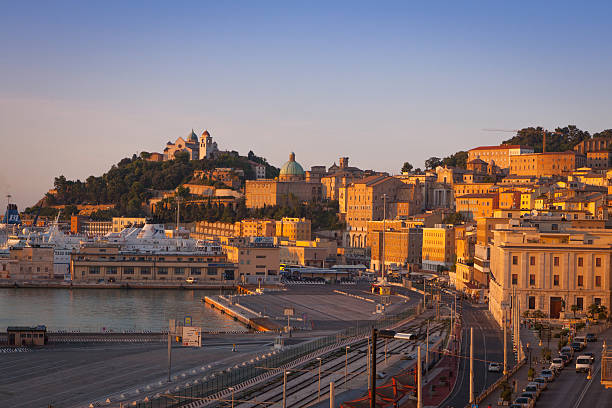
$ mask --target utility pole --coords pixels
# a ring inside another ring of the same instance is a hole
[[[330,382],[330,388],[329,386],[330,392],[330,399],[329,397],[330,403],[330,408],[335,408],[334,399],[334,381]]]
[[[371,356],[371,361],[370,365],[371,367],[370,384],[369,389],[370,387],[370,408],[376,408],[375,400],[376,396],[376,354],[377,334],[377,330],[374,328],[372,328],[372,348],[370,358]]]
[[[417,408],[423,408],[422,395],[422,369],[421,350],[421,346],[418,346],[417,355]]]
[[[425,367],[425,373],[428,374],[429,362],[429,319],[427,322],[426,341],[426,348]]]
[[[168,340],[167,349],[168,372],[168,377],[167,381],[171,383],[171,367],[172,337],[172,329],[174,329],[171,324],[173,320],[169,320]]]
[[[345,349],[345,375],[344,382],[345,390],[347,387],[348,367],[348,350],[350,347],[351,346],[346,346]]]
[[[283,393],[282,408],[286,408],[286,391],[287,375],[288,371],[284,370],[283,375]]]
[[[503,376],[507,375],[507,334],[506,313],[506,309],[503,309],[503,325],[504,347],[504,351]]]
[[[473,345],[474,345],[473,340],[473,327],[471,327],[470,330],[470,376],[469,397],[469,402],[471,405],[474,401],[474,386],[473,367],[474,359],[473,361],[474,356]]]
[[[176,227],[177,233],[179,229],[180,215],[180,204],[182,200],[182,198],[181,197],[177,195],[175,199],[177,203],[177,210],[176,223]]]
[[[319,362],[318,381],[318,397],[317,402],[320,402],[321,394],[321,367],[322,359],[321,357],[317,357],[317,359]]]

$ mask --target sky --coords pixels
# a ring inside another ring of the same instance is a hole
[[[162,151],[166,142],[207,128],[222,150],[253,151],[280,168],[292,150],[304,168],[335,163],[342,156],[349,156],[351,166],[398,173],[405,160],[420,168],[429,156],[440,157],[481,145],[497,144],[513,134],[482,129],[515,129],[538,125],[551,129],[571,123],[592,133],[612,127],[612,2],[507,2],[391,2],[245,2],[189,1],[171,2],[54,2],[3,2],[0,17],[0,200],[10,193],[21,209],[34,204],[52,185],[55,176],[84,180],[90,175],[100,175],[123,158],[142,151]]]

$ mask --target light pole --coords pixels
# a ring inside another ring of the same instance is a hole
[[[318,402],[320,402],[321,392],[321,365],[322,361],[321,357],[317,357],[317,359],[319,362],[318,381]]]
[[[282,408],[286,408],[286,388],[287,378],[287,374],[291,372],[284,370],[283,379],[283,395]]]
[[[232,394],[231,407],[234,408],[234,394],[235,388],[233,387],[228,387],[229,390],[231,390]]]
[[[347,384],[348,368],[348,351],[350,348],[350,346],[346,346],[345,349],[345,379],[344,383],[345,389],[347,388]]]
[[[383,222],[382,243],[382,255],[381,260],[382,258],[381,273],[381,280],[382,282],[385,278],[385,236],[386,228],[385,224],[386,220],[386,194],[383,194]]]

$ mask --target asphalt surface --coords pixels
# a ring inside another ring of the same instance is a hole
[[[612,331],[610,329],[597,337],[599,341],[588,343],[587,348],[583,351],[595,353],[596,357],[591,381],[587,379],[587,373],[575,373],[575,359],[567,366],[562,370],[560,374],[553,382],[549,383],[547,389],[541,394],[539,399],[536,404],[537,408],[555,408],[559,407],[576,408],[585,408],[612,407],[612,389],[606,389],[601,384],[601,355],[603,339],[609,344],[612,339]],[[575,356],[581,355],[578,351]]]
[[[499,362],[503,367],[503,332],[491,316],[485,305],[473,305],[466,301],[458,302],[458,312],[463,317],[461,354],[464,358],[460,359],[457,381],[454,389],[450,396],[441,406],[446,407],[464,407],[469,401],[470,343],[470,328],[474,328],[474,398],[501,377],[502,373],[488,372],[489,361]],[[508,335],[508,370],[514,365],[512,350],[512,343]]]
[[[0,407],[24,408],[28,407],[45,407],[52,403],[55,408],[86,406],[91,402],[123,393],[128,398],[140,399],[170,387],[174,387],[207,374],[211,370],[216,370],[239,363],[252,356],[271,350],[272,338],[261,337],[231,339],[227,338],[205,339],[203,348],[187,348],[175,346],[172,351],[172,374],[179,377],[167,384],[167,346],[158,344],[122,344],[54,346],[23,353],[2,353],[0,362]],[[232,352],[232,345],[235,341],[238,345],[238,352]],[[136,397],[136,388],[140,396]]]

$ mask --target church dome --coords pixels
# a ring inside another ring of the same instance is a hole
[[[295,153],[292,152],[289,157],[289,161],[284,164],[281,169],[279,175],[281,178],[290,177],[290,178],[295,177],[299,177],[301,178],[305,176],[305,173],[301,165],[295,161]]]
[[[187,142],[198,143],[198,140],[197,136],[193,130],[192,128],[192,130],[188,136],[187,136],[186,140]]]

